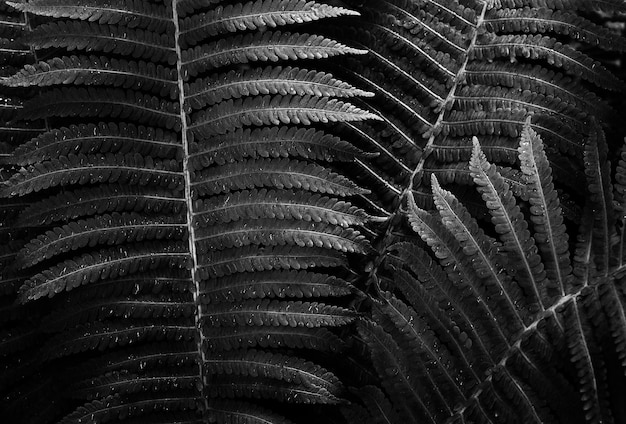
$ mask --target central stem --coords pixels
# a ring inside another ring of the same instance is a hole
[[[201,321],[202,311],[202,306],[200,300],[200,285],[196,246],[196,236],[193,221],[193,202],[191,190],[191,183],[190,154],[187,121],[185,111],[185,97],[183,76],[182,69],[182,54],[179,41],[180,35],[180,28],[176,0],[172,0],[172,15],[175,28],[175,49],[177,57],[177,80],[179,97],[181,130],[181,140],[183,149],[182,170],[184,178],[184,196],[186,204],[188,233],[188,240],[191,265],[192,291],[195,308],[195,324],[197,332],[197,347],[200,360],[198,364],[201,383],[200,395],[203,406],[203,413],[208,410],[208,399],[204,392],[205,382],[204,369],[204,365],[206,361],[206,356],[203,348],[204,340]]]

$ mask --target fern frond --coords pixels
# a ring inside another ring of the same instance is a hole
[[[108,299],[101,299],[93,301],[86,301],[80,304],[51,313],[45,320],[43,330],[47,332],[58,332],[66,328],[70,328],[87,323],[115,318],[132,319],[142,319],[159,318],[171,319],[194,316],[194,306],[190,297],[182,295],[172,295],[171,293],[164,296],[155,295],[118,297],[112,296]]]
[[[134,213],[114,213],[97,216],[86,220],[74,221],[68,224],[49,231],[26,244],[18,254],[17,259],[22,267],[29,267],[63,253],[104,244],[115,245],[134,241],[164,239],[182,239],[186,234],[186,227],[179,217],[170,218],[166,217],[150,218]]]
[[[195,222],[201,227],[245,219],[255,219],[268,218],[281,220],[286,219],[291,219],[310,222],[324,223],[346,227],[364,224],[368,218],[367,214],[362,210],[346,202],[340,200],[306,192],[286,190],[262,190],[245,190],[221,196],[213,196],[205,200],[197,200],[195,206]]]
[[[205,111],[201,111],[192,115],[193,124],[189,127],[198,138],[203,138],[226,133],[230,130],[247,126],[263,126],[287,124],[298,124],[309,125],[320,122],[325,123],[333,122],[360,121],[372,119],[381,119],[376,115],[361,109],[351,104],[340,101],[336,99],[320,98],[313,96],[267,96],[260,97],[249,97],[244,99],[228,100],[217,105]]]
[[[104,249],[94,253],[86,253],[74,259],[70,259],[63,262],[35,275],[27,280],[20,289],[20,297],[23,302],[31,301],[46,296],[51,297],[63,291],[68,291],[83,285],[103,279],[115,278],[120,275],[153,269],[162,264],[181,268],[187,266],[188,256],[187,247],[180,243],[169,242],[165,243],[151,242],[151,243],[130,248],[122,247]]]
[[[227,249],[252,245],[273,246],[296,245],[302,247],[316,247],[354,253],[364,253],[371,251],[371,247],[366,239],[358,231],[328,224],[293,220],[259,219],[255,220],[240,220],[215,226],[209,226],[196,231],[198,248],[201,253],[207,251]]]
[[[526,122],[522,134],[519,147],[521,168],[527,186],[529,190],[529,197],[531,217],[535,231],[534,237],[545,264],[547,276],[553,284],[547,287],[547,294],[543,298],[544,306],[550,305],[557,289],[562,296],[567,292],[570,282],[572,268],[569,256],[568,235],[563,221],[563,217],[557,193],[554,189],[550,166],[544,151],[542,140],[530,126],[530,116]]]
[[[140,411],[142,415],[153,411],[161,415],[166,411],[182,411],[182,413],[195,410],[199,401],[185,393],[177,396],[165,393],[160,396],[155,396],[150,398],[123,402],[119,395],[113,395],[102,399],[92,401],[78,408],[73,412],[62,419],[58,424],[74,424],[83,422],[89,420],[101,420],[106,421],[114,419],[125,419],[134,412]],[[192,417],[187,421],[181,422],[181,424],[199,424],[196,418]],[[180,412],[173,418],[178,420]]]
[[[201,109],[208,105],[210,106],[227,99],[270,94],[328,97],[336,97],[373,96],[373,93],[358,89],[347,83],[333,78],[331,74],[294,67],[269,66],[264,68],[255,68],[251,70],[242,72],[233,70],[225,74],[214,75],[203,79],[199,79],[188,85],[185,90],[186,100],[193,109]]]
[[[157,158],[171,158],[179,154],[180,146],[176,134],[158,128],[139,126],[129,123],[107,123],[101,122],[97,124],[82,124],[50,130],[17,147],[12,154],[11,163],[23,166],[72,154],[84,154],[105,153],[126,154],[133,152]]]
[[[564,70],[593,83],[599,87],[611,90],[617,90],[623,87],[624,83],[616,77],[601,64],[595,61],[588,56],[567,45],[560,43],[556,39],[540,35],[496,35],[488,33],[479,36],[476,47],[468,52],[471,60],[493,60],[494,58],[507,57],[514,59],[518,57],[546,60],[549,64]]]
[[[456,198],[452,193],[441,188],[433,174],[432,183],[434,202],[439,212],[443,223],[458,241],[468,259],[484,285],[485,298],[489,292],[494,300],[495,311],[500,319],[507,322],[507,331],[514,333],[523,327],[523,320],[516,306],[522,299],[519,289],[511,279],[506,275],[497,251],[499,247],[494,240],[487,236],[467,210]]]
[[[359,388],[356,394],[363,402],[369,414],[367,421],[363,421],[363,418],[350,421],[353,424],[361,422],[366,422],[370,424],[381,424],[401,422],[400,416],[389,400],[381,390],[374,386],[364,386],[366,387]]]
[[[492,7],[498,9],[504,8],[535,7],[545,8],[553,10],[579,11],[594,12],[600,11],[612,14],[625,10],[625,6],[620,0],[585,0],[581,1],[573,0],[563,0],[559,1],[543,0],[494,0]]]
[[[131,90],[112,88],[90,87],[86,88],[63,88],[51,90],[40,95],[28,102],[24,110],[20,115],[20,119],[38,119],[55,116],[90,117],[106,117],[131,120],[138,123],[154,126],[163,126],[168,129],[180,130],[180,120],[179,105],[148,94],[144,94]]]
[[[78,353],[94,350],[102,351],[143,341],[160,341],[165,340],[183,343],[193,341],[195,330],[190,320],[171,320],[134,320],[130,322],[117,321],[104,323],[98,322],[90,323],[60,334],[51,339],[43,348],[44,354],[52,358],[59,358]]]
[[[206,279],[226,276],[241,272],[253,272],[274,270],[305,269],[313,267],[331,267],[340,266],[346,263],[346,257],[340,252],[322,248],[314,248],[291,246],[273,246],[267,247],[248,246],[241,248],[236,248],[213,252],[208,252],[199,259],[199,271],[201,279]]]
[[[356,313],[344,308],[315,302],[285,301],[265,299],[261,301],[251,300],[244,301],[237,304],[221,303],[215,304],[211,309],[202,313],[202,319],[212,326],[228,327],[241,326],[281,326],[314,328],[318,327],[339,326],[352,322],[356,317]]]
[[[172,100],[178,96],[174,70],[152,62],[136,61],[98,56],[73,55],[69,56],[58,57],[32,65],[27,64],[21,71],[8,77],[3,78],[0,83],[10,87],[48,86],[55,85],[101,85],[125,88],[136,88],[140,87],[144,90],[156,92],[161,96],[169,95]]]
[[[176,55],[172,38],[166,35],[139,29],[130,29],[114,25],[99,24],[95,22],[73,21],[60,21],[40,25],[24,38],[23,42],[36,49],[57,48],[64,48],[70,51],[74,50],[97,51],[118,54],[131,57],[135,59],[144,59],[159,62],[165,62],[171,65],[176,64]]]
[[[340,196],[348,196],[358,194],[365,194],[369,192],[358,187],[350,180],[325,168],[313,163],[286,159],[259,159],[228,164],[221,167],[211,167],[196,175],[192,186],[195,196],[211,195],[238,190],[251,189],[258,187],[274,187],[280,189],[285,188],[289,189],[293,188]]]
[[[546,285],[548,284],[542,262],[535,244],[528,229],[528,225],[518,205],[508,184],[494,166],[488,162],[476,137],[472,140],[474,146],[469,167],[475,184],[489,210],[495,229],[503,243],[503,250],[511,254],[510,266],[517,270],[516,277],[517,282],[522,285],[524,296],[531,311],[542,307],[541,300],[545,295]]]
[[[307,271],[298,271],[288,270],[286,271],[271,271],[257,272],[250,275],[246,274],[236,274],[231,276],[202,282],[200,295],[203,302],[210,304],[217,302],[233,302],[251,299],[276,298],[302,298],[344,296],[352,293],[352,286],[344,280],[334,276]]]
[[[146,1],[138,0],[127,1],[119,0],[114,0],[104,4],[95,0],[81,0],[77,2],[70,2],[66,0],[22,0],[18,1],[7,1],[7,4],[21,11],[37,15],[58,18],[66,18],[84,20],[101,24],[121,24],[133,28],[137,27],[157,32],[164,32],[172,29],[172,23],[166,7]]]
[[[318,387],[323,388],[336,395],[340,394],[342,390],[342,384],[336,376],[327,370],[309,361],[304,360],[297,357],[262,351],[252,350],[222,353],[208,355],[205,363],[208,374],[213,375],[246,376],[274,379],[296,384],[306,387]]]
[[[342,402],[342,400],[333,395],[325,389],[320,387],[314,386],[309,387],[257,377],[241,377],[219,376],[213,378],[213,383],[209,386],[207,391],[210,396],[230,399],[242,397],[256,399],[276,399],[282,401],[287,401],[298,404],[337,404]]]
[[[336,161],[351,161],[357,158],[370,158],[376,154],[366,153],[338,137],[313,128],[282,126],[252,129],[248,128],[235,130],[222,135],[200,140],[196,143],[191,144],[192,152],[190,159],[196,171],[214,164],[223,165],[230,162],[240,161],[247,158],[276,158],[293,156],[311,160]]]
[[[549,33],[566,35],[575,40],[583,42],[611,51],[626,51],[626,41],[609,30],[594,23],[585,18],[565,10],[553,10],[526,6],[518,9],[497,9],[485,16],[485,28],[491,32],[511,33],[516,32],[545,34]]]
[[[140,375],[128,372],[112,372],[93,379],[75,384],[71,388],[72,395],[77,398],[89,400],[100,399],[113,395],[125,395],[142,392],[155,393],[194,389],[196,385],[200,383],[200,377],[198,376],[196,367],[192,365],[187,367],[167,368],[162,369],[157,372],[147,372]]]
[[[335,41],[316,35],[302,34],[276,31],[276,32],[269,31],[262,33],[258,32],[221,39],[218,41],[183,51],[182,58],[185,74],[193,77],[204,72],[227,65],[242,64],[259,61],[270,61],[308,59],[321,59],[339,55],[352,54],[365,54],[365,51],[349,47]]]
[[[147,186],[107,184],[103,185],[66,191],[34,202],[20,213],[18,223],[23,226],[36,225],[48,225],[54,222],[71,220],[80,217],[105,213],[129,211],[152,213],[175,214],[179,213],[183,206],[183,200],[178,192],[164,188]]]
[[[182,176],[178,170],[179,164],[174,160],[156,160],[136,154],[116,155],[109,153],[98,155],[70,155],[49,161],[38,163],[14,175],[0,190],[0,194],[4,196],[11,196],[22,195],[43,190],[52,187],[76,184],[90,184],[106,182],[113,183],[117,182],[133,185],[143,185],[154,184],[176,190],[182,185]]]
[[[346,348],[344,341],[324,327],[315,328],[301,327],[271,327],[265,326],[262,331],[255,327],[229,327],[226,332],[222,327],[206,327],[202,333],[206,336],[204,348],[214,351],[229,351],[244,348],[274,348],[311,349],[326,352],[339,352]]]
[[[616,223],[613,206],[613,188],[610,180],[611,170],[608,153],[608,148],[602,129],[594,122],[592,126],[591,134],[585,146],[584,155],[584,165],[589,195],[587,201],[591,203],[593,212],[593,227],[592,250],[598,271],[604,275],[608,274],[610,267],[610,249],[614,244],[614,228]]]
[[[358,15],[358,13],[342,7],[337,7],[306,0],[258,0],[245,3],[238,3],[216,8],[208,12],[196,14],[181,21],[181,36],[183,45],[194,45],[203,39],[231,32],[254,30],[267,27],[274,28],[280,26],[297,24],[346,15]]]

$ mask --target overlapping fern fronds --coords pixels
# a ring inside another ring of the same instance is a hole
[[[451,191],[443,189],[433,175],[432,190],[436,211],[426,212],[409,197],[408,222],[424,242],[402,241],[390,246],[385,262],[387,278],[382,279],[380,296],[373,304],[373,319],[359,323],[360,338],[370,348],[371,360],[380,378],[380,387],[370,386],[355,391],[364,405],[348,415],[355,422],[399,422],[616,423],[625,420],[623,406],[616,393],[624,393],[626,316],[624,271],[621,260],[623,240],[617,241],[616,212],[623,210],[622,197],[614,208],[610,169],[606,161],[606,144],[598,127],[585,143],[587,186],[585,209],[596,217],[584,221],[576,233],[567,230],[541,137],[531,128],[530,119],[525,124],[518,149],[523,192],[513,190],[494,164],[490,163],[475,137],[469,167],[470,175],[489,212],[490,223],[477,221]],[[622,193],[621,171],[617,172],[617,193]],[[576,234],[576,239],[569,243],[568,234]]]

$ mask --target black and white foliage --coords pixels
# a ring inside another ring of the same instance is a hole
[[[614,28],[626,12],[622,0],[421,0],[339,1],[273,0],[16,0],[0,4],[1,120],[0,135],[0,415],[16,423],[375,423],[618,423],[626,420],[622,399],[626,393],[626,150],[619,121],[624,84],[620,65],[626,42]]]

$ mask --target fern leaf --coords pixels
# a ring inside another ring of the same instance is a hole
[[[247,350],[224,353],[210,354],[207,358],[205,363],[208,375],[224,375],[256,377],[274,379],[296,384],[306,387],[318,387],[323,388],[336,395],[340,394],[342,390],[342,384],[336,376],[327,370],[311,362],[296,357],[255,350]]]
[[[133,28],[137,27],[157,32],[164,32],[171,29],[171,20],[168,15],[166,7],[145,1],[139,0],[126,1],[114,0],[104,4],[95,0],[81,0],[77,2],[70,2],[66,0],[22,0],[15,2],[7,2],[7,4],[23,12],[31,13],[42,16],[48,16],[56,18],[67,18],[85,20],[102,24],[121,24]]]
[[[250,30],[255,30],[266,27],[274,28],[280,26],[297,24],[346,15],[358,15],[358,13],[345,8],[316,3],[312,1],[302,0],[258,0],[218,7],[206,13],[201,13],[185,19],[181,22],[181,32],[183,45],[194,45],[203,39],[231,32]]]
[[[614,233],[615,219],[613,207],[613,188],[610,181],[611,165],[608,159],[608,150],[602,129],[594,123],[589,139],[585,145],[584,158],[584,165],[589,195],[588,200],[592,205],[594,221],[593,228],[592,248],[596,264],[599,272],[605,275],[609,272],[610,248],[614,243],[613,237]]]
[[[146,340],[158,341],[162,340],[175,341],[182,343],[193,341],[195,330],[192,323],[187,320],[180,322],[169,320],[153,320],[126,322],[91,323],[60,334],[49,340],[42,350],[51,358],[59,358],[96,349],[101,351],[131,344]]]
[[[280,125],[285,124],[298,124],[309,125],[320,122],[325,123],[334,122],[359,121],[371,119],[381,119],[376,115],[335,99],[321,98],[309,96],[268,96],[259,97],[250,97],[243,99],[229,100],[219,104],[208,110],[195,113],[192,117],[193,123],[189,127],[198,138],[202,138],[226,133],[230,130],[247,126]]]
[[[195,222],[201,227],[205,227],[219,223],[226,223],[246,219],[257,219],[268,218],[281,220],[288,219],[319,223],[324,223],[346,227],[365,224],[368,217],[364,211],[346,202],[340,200],[306,192],[285,190],[245,190],[221,196],[214,196],[208,199],[195,201]]]
[[[210,420],[212,419],[216,422],[227,424],[292,424],[294,423],[284,417],[251,403],[239,401],[216,399],[209,399],[208,415]]]
[[[294,67],[269,66],[264,68],[255,68],[249,71],[242,72],[234,71],[197,80],[187,86],[185,92],[186,100],[193,109],[201,109],[206,106],[210,106],[227,99],[270,94],[329,97],[373,96],[373,93],[358,89],[347,83],[333,78],[331,74]]]
[[[240,326],[281,326],[314,328],[318,327],[339,326],[347,324],[355,319],[356,313],[341,307],[314,302],[284,301],[265,299],[260,301],[250,300],[235,304],[221,303],[213,305],[213,307],[202,314],[202,319],[211,326],[229,327]]]
[[[322,36],[275,31],[274,32],[253,33],[231,37],[183,51],[182,57],[184,73],[192,77],[209,70],[228,65],[249,63],[259,61],[270,61],[306,59],[321,59],[339,55],[352,54],[365,54],[365,51],[348,47]]]
[[[339,404],[342,400],[333,395],[325,389],[320,387],[305,387],[298,385],[262,378],[220,376],[218,377],[213,377],[213,382],[208,388],[207,393],[212,397],[218,397],[230,399],[242,397],[257,399],[276,399],[282,401],[287,401],[298,404]]]
[[[291,220],[261,219],[257,220],[239,220],[217,226],[211,226],[203,228],[196,232],[199,252],[227,249],[252,245],[273,246],[296,245],[302,247],[315,247],[338,250],[342,252],[359,253],[363,254],[371,250],[369,243],[358,231],[322,223]]]
[[[121,247],[102,250],[92,254],[86,253],[74,259],[67,260],[35,275],[26,281],[20,289],[20,297],[23,302],[31,301],[46,296],[51,297],[58,293],[71,290],[80,286],[103,279],[114,278],[119,275],[123,275],[155,268],[161,264],[169,264],[170,266],[185,267],[188,260],[188,253],[182,244],[172,242],[163,244],[153,242],[148,245],[131,248]]]
[[[168,129],[180,130],[180,117],[178,104],[160,99],[149,94],[142,94],[137,91],[112,88],[88,87],[90,88],[64,88],[51,90],[29,101],[19,118],[26,119],[37,119],[55,116],[92,117],[107,117],[131,120],[135,122],[153,126],[162,125]]]
[[[240,161],[247,158],[274,158],[294,156],[307,159],[328,161],[352,161],[356,158],[367,158],[375,156],[375,154],[366,153],[340,138],[312,128],[291,127],[282,125],[278,127],[251,129],[240,129],[191,144],[192,153],[190,157],[194,170],[198,171],[213,164],[223,165],[230,162]]]
[[[18,254],[17,259],[23,267],[29,267],[63,253],[103,244],[114,245],[136,241],[162,239],[182,239],[186,233],[185,225],[180,219],[163,217],[159,218],[150,218],[133,213],[127,214],[114,213],[97,216],[91,219],[76,221],[49,231],[26,244]]]
[[[554,189],[550,167],[543,149],[542,140],[530,126],[530,116],[526,122],[521,138],[519,147],[521,167],[529,191],[532,219],[535,231],[534,237],[545,264],[547,276],[557,287],[547,287],[548,298],[544,297],[544,306],[549,306],[557,289],[564,296],[569,285],[572,269],[569,256],[568,238],[557,193]]]
[[[499,9],[485,19],[485,27],[491,32],[503,32],[507,33],[516,32],[545,34],[550,33],[565,35],[579,41],[588,43],[607,50],[622,51],[626,50],[626,41],[609,30],[594,23],[578,15],[575,15],[568,11],[525,7],[521,9]]]
[[[443,223],[459,242],[465,254],[470,261],[478,276],[488,288],[484,287],[485,295],[490,292],[495,300],[494,305],[499,313],[498,318],[507,322],[507,331],[514,333],[524,327],[523,320],[516,307],[522,297],[518,287],[508,277],[505,273],[497,253],[497,245],[487,236],[467,210],[456,198],[453,194],[441,188],[433,174],[432,182],[434,202],[441,216]]]
[[[352,286],[347,282],[337,277],[306,271],[272,271],[258,272],[251,275],[239,274],[212,280],[202,281],[200,294],[203,302],[209,304],[217,302],[237,302],[250,299],[277,298],[301,298],[343,296],[352,293]]]
[[[176,134],[158,128],[139,126],[133,124],[100,122],[96,125],[92,124],[73,125],[48,131],[17,147],[12,155],[11,161],[17,165],[24,166],[72,154],[82,154],[107,153],[126,154],[132,152],[157,158],[171,158],[178,154],[179,145]]]
[[[172,100],[178,97],[174,71],[170,68],[150,62],[138,61],[129,61],[124,59],[108,58],[104,56],[78,56],[74,55],[54,58],[34,65],[25,65],[23,69],[17,73],[0,80],[2,84],[10,87],[47,86],[64,84],[87,85],[101,85],[125,88],[136,88],[140,87],[144,90],[156,92],[161,96],[169,95]]]
[[[93,22],[61,21],[40,25],[23,39],[25,43],[36,49],[57,48],[65,48],[71,50],[99,51],[105,53],[113,53],[131,57],[135,59],[145,59],[157,62],[165,62],[171,65],[176,64],[176,53],[172,42],[173,38],[166,35],[139,29],[130,29],[114,25],[104,25]]]
[[[187,296],[175,296],[170,293],[166,296],[116,297],[86,302],[53,313],[45,319],[44,332],[56,332],[79,325],[91,322],[114,318],[133,319],[140,319],[161,318],[170,319],[193,316],[194,310],[192,299]],[[67,305],[71,305],[68,301]]]
[[[162,369],[157,372],[149,372],[139,375],[127,372],[117,372],[109,373],[93,379],[76,384],[71,389],[72,395],[80,399],[92,400],[104,398],[113,395],[126,395],[140,392],[159,393],[190,389],[194,389],[196,385],[200,383],[196,367],[192,366],[191,367],[169,368]]]
[[[358,194],[365,194],[369,192],[358,187],[351,181],[344,177],[318,165],[295,160],[281,159],[276,160],[266,159],[239,162],[218,167],[212,167],[199,173],[192,185],[195,196],[224,193],[237,190],[252,189],[256,187],[274,187],[280,189],[285,188],[289,189],[293,188],[339,196],[348,196]]]
[[[491,214],[491,220],[503,244],[503,249],[511,253],[513,260],[509,264],[517,270],[516,279],[522,285],[522,289],[530,310],[535,311],[542,307],[541,301],[544,297],[546,283],[546,274],[536,246],[530,235],[527,223],[506,181],[493,165],[488,162],[477,139],[473,138],[474,147],[469,167],[474,181]]]
[[[135,411],[139,411],[143,414],[153,411],[158,412],[160,416],[165,411],[186,411],[195,410],[197,406],[198,400],[188,396],[175,396],[164,394],[161,397],[155,396],[149,399],[135,400],[124,402],[116,395],[110,396],[102,399],[92,401],[78,408],[73,412],[62,419],[59,424],[75,424],[85,422],[91,420],[108,421],[114,419],[125,419]],[[183,423],[185,424],[199,424],[197,420],[193,418],[190,420]]]
[[[220,3],[223,0],[176,0],[176,3],[175,3],[177,11],[180,17],[183,17],[189,15],[198,10],[205,8],[211,7]]]
[[[149,157],[145,158],[138,154],[114,155],[110,153],[98,155],[70,155],[49,161],[35,164],[12,177],[5,186],[0,188],[0,195],[7,196],[23,195],[57,186],[64,186],[72,184],[92,184],[100,182],[121,183],[142,185],[155,184],[172,189],[176,189],[182,185],[182,176],[178,171],[178,163],[174,160],[154,160]]]
[[[495,35],[488,33],[480,36],[476,46],[469,51],[470,60],[492,60],[498,57],[509,57],[513,59],[520,57],[545,60],[551,65],[555,66],[593,83],[599,87],[614,90],[620,89],[625,85],[602,65],[589,57],[567,45],[561,43],[550,37],[538,35]]]
[[[255,327],[232,327],[225,331],[220,327],[208,327],[202,332],[206,337],[204,341],[206,349],[213,351],[229,351],[244,348],[277,348],[310,349],[325,352],[339,352],[345,348],[345,343],[337,336],[324,327],[315,328],[301,327],[269,327],[265,326],[262,331]]]
[[[302,269],[319,266],[324,267],[331,267],[343,265],[346,260],[343,254],[339,252],[322,248],[306,248],[290,246],[261,247],[256,246],[248,246],[241,248],[236,248],[213,252],[207,252],[199,261],[199,272],[202,279],[221,277],[240,272],[251,272],[275,270]]]
[[[80,217],[105,213],[127,211],[161,213],[165,214],[170,213],[176,214],[180,212],[183,206],[183,200],[176,191],[164,188],[154,187],[109,184],[64,192],[53,196],[44,198],[33,203],[21,212],[19,219],[19,224],[24,226],[35,225],[48,225],[54,222],[71,220]]]

